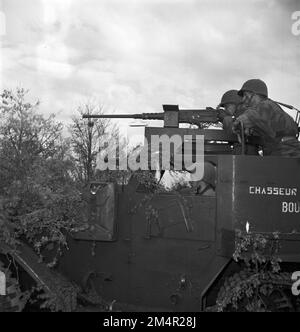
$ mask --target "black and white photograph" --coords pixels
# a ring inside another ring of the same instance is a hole
[[[0,0],[0,303],[1,321],[5,312],[92,312],[98,328],[184,328],[193,329],[200,328],[202,316],[223,312],[300,312],[300,0]]]

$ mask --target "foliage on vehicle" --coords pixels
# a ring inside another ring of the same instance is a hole
[[[233,255],[234,260],[242,266],[241,271],[226,279],[218,295],[216,309],[219,311],[294,311],[294,306],[290,299],[291,287],[291,277],[289,273],[281,271],[279,254],[280,252],[280,238],[278,233],[268,234],[236,231],[236,249]]]

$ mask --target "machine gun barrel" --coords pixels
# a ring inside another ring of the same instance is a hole
[[[84,113],[83,118],[130,118],[148,120],[164,120],[164,113],[144,113],[140,114],[107,114],[95,115],[85,114]]]
[[[160,113],[152,113],[130,114],[102,114],[100,115],[84,114],[82,118],[129,118],[147,120],[164,120],[164,127],[178,127],[179,123],[185,123],[194,124],[199,126],[203,123],[214,123],[218,122],[218,111],[212,108],[200,109],[179,109],[177,105],[163,105],[164,112]]]

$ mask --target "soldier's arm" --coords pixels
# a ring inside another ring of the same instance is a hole
[[[275,138],[276,134],[272,128],[271,124],[272,118],[272,110],[271,110],[267,107],[263,105],[259,105],[259,107],[255,108],[249,108],[241,115],[237,118],[237,122],[235,125],[235,128],[237,128],[237,124],[238,123],[242,122],[246,130],[251,128],[255,130],[258,134],[262,136],[266,136],[271,138]]]
[[[276,134],[272,127],[273,110],[269,107],[266,104],[265,106],[262,102],[258,107],[253,109],[249,109],[244,113],[254,129],[257,132],[261,135],[263,135],[271,138],[275,138]]]

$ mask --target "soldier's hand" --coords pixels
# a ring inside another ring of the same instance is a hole
[[[232,126],[232,130],[234,134],[239,134],[241,130],[241,124],[239,120],[238,122],[237,118],[233,123]]]
[[[240,134],[241,132],[241,124],[242,124],[244,128],[244,132],[246,136],[249,136],[251,133],[252,126],[251,123],[248,118],[245,114],[242,114],[235,120],[233,124],[233,128],[232,129],[235,134]]]

